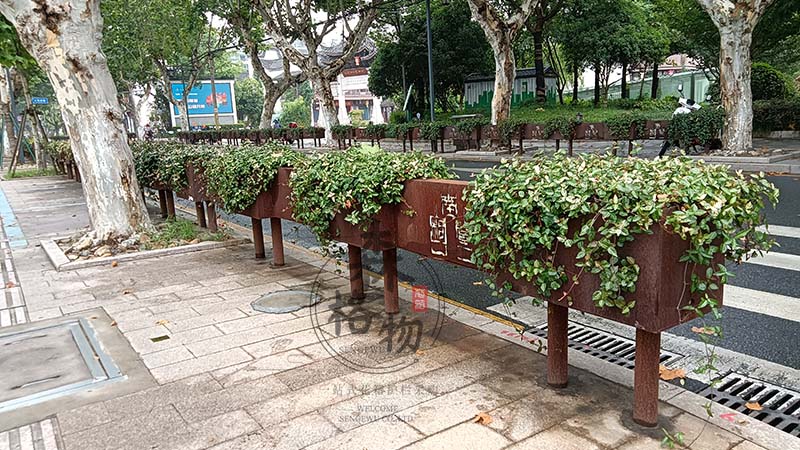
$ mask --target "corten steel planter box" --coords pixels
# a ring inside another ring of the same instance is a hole
[[[598,286],[598,276],[584,273],[572,290],[571,281],[555,293],[548,303],[547,381],[553,387],[566,387],[568,380],[568,342],[567,333],[569,308],[575,309],[636,327],[636,358],[634,374],[634,395],[633,418],[637,423],[652,427],[658,423],[658,393],[660,354],[660,333],[695,317],[694,313],[681,309],[689,303],[681,297],[688,295],[691,273],[685,273],[686,264],[679,261],[689,244],[655,223],[651,235],[639,235],[619,251],[621,256],[633,256],[640,268],[636,292],[625,297],[637,303],[627,317],[614,308],[596,308],[591,296]],[[404,193],[405,201],[398,216],[398,247],[430,258],[474,268],[469,258],[472,250],[462,229],[464,208],[463,191],[467,186],[467,182],[442,180],[414,180],[406,182]],[[577,274],[579,270],[575,265],[576,247],[556,253],[556,262],[564,266],[568,274]],[[510,281],[514,291],[538,297],[535,285],[524,281],[514,280],[507,274],[499,278]],[[723,293],[721,288],[713,293],[721,306]],[[572,300],[555,302],[568,290]],[[716,255],[713,264],[724,263],[721,255]],[[706,267],[693,269],[694,273],[703,274]],[[574,231],[577,224],[570,225]]]
[[[354,138],[358,140],[363,140],[370,139],[370,136],[367,135],[366,130],[365,128],[355,128],[354,131]]]
[[[528,123],[523,126],[522,131],[523,138],[529,140],[545,140],[549,137],[545,135],[545,124],[540,124]]]
[[[193,164],[190,163],[186,165],[185,171],[187,180],[187,187],[176,192],[176,194],[181,198],[189,200],[190,199],[195,202],[206,202],[204,201],[216,202],[216,199],[211,196],[207,190],[207,185],[203,169],[195,168]]]
[[[577,125],[574,134],[574,139],[583,140],[609,140],[610,138],[608,128],[605,123],[582,123]]]
[[[291,191],[289,184],[292,168],[278,168],[278,172],[269,189],[260,193],[253,204],[238,213],[255,219],[277,218],[293,220],[290,201]]]
[[[647,120],[645,124],[644,134],[640,136],[638,134],[636,139],[655,140],[666,140],[668,137],[668,131],[669,121],[667,120],[655,121],[651,120]]]
[[[457,151],[475,149],[479,147],[480,131],[479,132],[480,127],[476,127],[476,128],[467,133],[459,131],[458,128],[454,129],[453,143]]]
[[[361,248],[378,251],[387,250],[397,248],[398,234],[398,205],[385,205],[373,219],[368,228],[364,231],[360,226],[351,224],[345,220],[346,213],[338,213],[331,222],[329,230],[331,239]]]

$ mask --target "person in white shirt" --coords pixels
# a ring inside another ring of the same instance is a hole
[[[673,112],[673,116],[681,114],[688,114],[701,108],[701,106],[691,99],[680,98],[678,102],[680,106]],[[660,149],[659,157],[663,157],[672,144],[672,143],[668,138],[662,146],[661,151]]]

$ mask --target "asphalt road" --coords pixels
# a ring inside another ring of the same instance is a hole
[[[758,291],[759,295],[778,294],[791,297],[792,302],[796,301],[796,314],[755,312],[746,309],[724,306],[722,322],[724,337],[718,344],[723,348],[791,368],[800,369],[800,346],[796,345],[800,331],[800,267],[780,268],[748,263],[739,265],[728,264],[729,270],[735,274],[729,284]],[[398,254],[398,267],[400,280],[413,284],[427,286],[429,290],[470,306],[486,310],[499,302],[481,282],[485,278],[480,272],[461,267],[423,259],[414,254],[400,250]],[[770,176],[769,180],[781,190],[781,201],[776,209],[768,208],[765,212],[770,224],[795,228],[800,237],[800,176]],[[320,246],[315,237],[306,227],[289,222],[283,226],[285,239],[308,248]],[[494,163],[467,161],[450,161],[449,163],[461,179],[469,179],[474,172],[493,166]],[[800,238],[777,236],[776,240],[780,246],[775,251],[791,255],[800,255]],[[376,272],[382,272],[380,254],[367,251],[364,255],[365,267]],[[689,329],[698,323],[690,322],[668,332],[697,341],[699,337]],[[249,228],[251,222],[245,217],[228,215],[227,219]],[[269,233],[269,222],[265,221],[265,233]]]

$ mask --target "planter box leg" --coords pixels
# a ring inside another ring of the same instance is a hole
[[[207,228],[207,224],[205,214],[203,203],[204,202],[195,202],[196,212],[198,223],[199,226],[203,228]]]
[[[555,140],[556,146],[555,148],[556,152],[560,150],[560,140],[558,139]]]
[[[218,229],[217,224],[217,219],[216,215],[215,204],[211,202],[206,202],[207,218],[207,222],[209,231],[213,232],[217,232]]]
[[[252,229],[253,235],[253,239],[255,251],[255,259],[265,259],[265,251],[263,231],[262,223],[261,219],[251,218]]]
[[[82,180],[81,177],[80,171],[76,164],[74,169],[75,177],[76,182],[81,183]]]
[[[162,219],[163,218],[167,218],[167,214],[168,214],[167,210],[166,191],[164,190],[158,190],[159,202],[160,211]]]
[[[362,251],[360,247],[348,244],[348,264],[350,279],[351,298],[356,300],[365,299],[363,278],[362,259]]]
[[[658,401],[659,379],[660,349],[660,333],[652,333],[637,328],[636,333],[635,368],[634,373],[634,399],[633,418],[636,423],[646,427],[656,427],[658,420]]]
[[[548,301],[548,329],[547,352],[547,382],[551,387],[560,388],[565,388],[568,383],[568,340],[567,336],[568,316],[568,308]]]
[[[397,248],[383,250],[384,293],[385,309],[386,313],[391,314],[399,313],[399,300],[398,287],[397,264]]]
[[[573,140],[571,139],[569,140],[568,141],[568,156],[573,156]]]
[[[280,218],[270,218],[271,231],[272,243],[273,261],[272,265],[275,267],[280,267],[285,265],[284,250],[282,232],[282,223]]]
[[[167,213],[169,218],[174,218],[176,214],[175,209],[174,199],[174,195],[173,191],[169,190],[165,190],[166,201],[167,207]]]

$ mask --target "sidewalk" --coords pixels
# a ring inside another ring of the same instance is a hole
[[[562,390],[550,388],[545,381],[545,356],[537,352],[542,341],[521,338],[509,325],[428,296],[428,312],[412,312],[410,291],[401,288],[401,316],[389,321],[383,312],[381,280],[368,277],[367,299],[361,304],[348,304],[349,282],[339,266],[303,249],[287,245],[285,268],[275,268],[253,259],[250,245],[129,262],[66,272],[55,272],[38,244],[40,239],[71,233],[88,223],[78,184],[53,177],[0,182],[28,246],[13,249],[3,268],[17,277],[13,285],[6,284],[6,300],[21,287],[20,301],[29,322],[0,327],[0,335],[68,317],[83,317],[97,333],[101,346],[121,369],[123,377],[84,392],[9,411],[0,410],[0,449],[216,449],[450,449],[659,449],[664,433],[660,428],[646,429],[631,422],[633,372],[571,350],[570,386]],[[704,399],[673,385],[661,383],[660,426],[672,434],[683,433],[689,449],[796,449],[800,440],[737,412],[731,422],[718,416],[732,411],[714,403],[715,418],[705,421]],[[284,315],[255,312],[250,303],[265,294],[288,289],[312,290],[326,299],[315,307]],[[9,240],[4,233],[2,248],[7,250]],[[472,420],[481,413],[485,414],[479,424]],[[3,214],[4,230],[11,216]],[[420,346],[407,345],[418,337]]]

